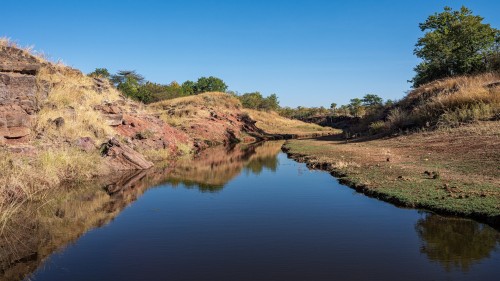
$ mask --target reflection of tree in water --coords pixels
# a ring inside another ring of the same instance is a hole
[[[265,168],[275,172],[279,164],[277,154],[281,151],[282,141],[275,141],[250,144],[241,144],[229,147],[220,146],[207,149],[201,152],[195,159],[176,162],[174,167],[170,173],[169,177],[166,181],[175,187],[181,184],[188,188],[197,188],[203,192],[217,192],[223,189],[226,184],[237,176],[244,170],[249,173],[260,174]]]
[[[439,262],[448,272],[454,268],[459,268],[463,271],[468,271],[473,264],[481,260],[489,257],[491,252],[496,251],[497,247],[500,242],[500,235],[497,231],[490,227],[471,220],[455,218],[447,218],[432,214],[428,214],[425,218],[419,220],[415,227],[418,234],[424,244],[421,249],[421,252],[426,254],[430,260]]]
[[[246,164],[245,169],[248,172],[259,175],[264,169],[268,169],[273,172],[275,172],[276,171],[279,164],[279,161],[275,154],[274,156],[258,157],[256,158],[251,160],[250,162]]]
[[[174,187],[176,187],[182,184],[182,186],[188,189],[192,189],[195,188],[202,192],[217,192],[223,189],[224,187],[223,185],[209,184],[202,183],[194,181],[191,181],[187,179],[183,179],[169,178],[163,183],[168,183]]]

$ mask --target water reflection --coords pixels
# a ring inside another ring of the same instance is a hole
[[[177,161],[166,181],[174,186],[181,184],[188,188],[197,188],[203,192],[219,192],[231,180],[241,173],[243,170],[249,173],[259,174],[265,169],[275,172],[279,163],[276,156],[281,151],[282,141],[276,141],[272,142],[264,142],[247,145],[240,145],[229,147],[220,146],[202,151],[193,161],[188,159]]]
[[[172,187],[195,188],[203,192],[219,192],[233,179],[241,173],[258,175],[265,170],[277,172],[280,164],[277,155],[280,151],[282,142],[268,142],[230,147],[216,147],[202,152],[193,160],[181,160],[160,169],[117,174],[79,188],[69,187],[65,189],[48,191],[15,214],[2,229],[0,237],[0,281],[21,280],[42,265],[54,251],[62,251],[65,246],[74,242],[87,231],[108,224],[125,208],[144,194],[150,188],[166,182]],[[345,249],[332,246],[332,236],[337,235],[340,242],[345,231],[349,237],[360,231],[356,226],[349,231],[349,225],[364,225],[362,213],[370,214],[369,204],[362,209],[352,205],[336,209],[343,216],[337,217],[325,207],[340,204],[333,196],[324,196],[320,193],[310,194],[319,190],[305,192],[301,184],[292,184],[298,179],[285,177],[285,172],[279,183],[287,181],[301,195],[288,197],[280,190],[279,198],[271,198],[273,203],[258,201],[259,196],[254,196],[257,203],[245,205],[248,211],[241,219],[262,215],[261,219],[248,220],[252,222],[266,223],[262,218],[269,218],[276,213],[276,219],[304,225],[298,231],[288,224],[283,226],[290,235],[290,241],[309,241],[317,247],[332,247],[328,253],[335,253],[339,248],[346,254],[337,261],[340,265],[344,259],[351,265],[349,252],[358,253],[356,245],[348,245]],[[488,258],[499,248],[500,238],[497,230],[470,220],[443,217],[432,214],[426,214],[415,223],[416,234],[411,228],[405,237],[413,238],[417,234],[423,244],[420,250],[428,260],[439,263],[446,271],[468,271],[477,263]],[[296,200],[301,203],[312,200],[301,212],[309,219],[298,220],[300,213],[288,217],[290,208],[281,213],[275,208],[278,199],[287,206],[292,206],[288,200]],[[300,264],[307,264],[308,258],[315,257],[322,252],[306,246],[302,249],[304,254],[290,257],[292,262],[296,257]],[[354,260],[361,260],[360,255],[374,251],[377,257],[384,254],[385,247],[370,242]],[[242,243],[232,240],[235,246],[249,245],[248,252],[259,251],[251,238]],[[277,242],[269,238],[278,249],[288,249],[289,245],[281,239]],[[375,227],[372,236],[383,235],[391,228]],[[328,230],[327,225],[342,226],[320,239],[322,231]],[[267,229],[256,228],[259,237],[265,241]],[[251,233],[248,228],[252,224],[242,224],[240,235]],[[309,240],[293,240],[295,230],[299,237],[308,236]],[[397,249],[393,251],[398,259],[404,259],[404,254]],[[237,226],[239,219],[233,220],[228,216],[229,225]],[[214,221],[215,228],[222,215],[231,212],[221,212]],[[409,246],[412,253],[417,253],[419,244]],[[314,185],[314,174],[306,182]],[[310,267],[321,266],[322,262],[314,262]],[[238,239],[239,235],[229,235],[228,239]],[[394,208],[391,212],[398,215],[399,209]],[[286,189],[288,196],[293,195],[293,191]],[[193,228],[199,227],[197,223],[190,223]],[[289,165],[280,167],[280,173],[284,170]],[[325,224],[314,224],[315,219]],[[274,247],[271,253],[280,253]],[[229,209],[237,213],[232,204]],[[210,224],[204,226],[205,230],[210,229]],[[254,177],[248,177],[253,185]],[[314,244],[323,240],[325,244]],[[316,201],[317,197],[325,200]],[[186,207],[190,204],[179,204]],[[151,233],[140,233],[145,236]]]
[[[497,250],[500,242],[500,233],[488,226],[466,219],[444,217],[433,214],[428,214],[417,222],[415,228],[424,245],[420,248],[421,253],[426,254],[429,260],[437,262],[448,272],[455,268],[460,269],[465,272],[470,270],[471,266],[489,257],[492,252]]]
[[[278,163],[276,157],[280,150],[282,142],[268,142],[264,143],[226,147],[220,146],[205,150],[193,160],[181,160],[169,166],[160,169],[119,173],[81,187],[69,187],[47,191],[28,204],[23,205],[0,229],[0,281],[20,280],[40,266],[50,254],[75,241],[83,234],[91,229],[105,225],[111,221],[127,206],[138,199],[148,188],[163,183],[171,183],[174,187],[180,184],[188,188],[197,188],[201,191],[215,192],[222,189],[224,185],[244,170],[258,173],[265,169],[276,170]]]

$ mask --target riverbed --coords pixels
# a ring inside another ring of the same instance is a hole
[[[23,274],[29,280],[301,280],[497,280],[500,273],[500,234],[497,230],[473,220],[441,216],[420,210],[398,208],[390,204],[362,195],[339,183],[326,172],[310,170],[303,164],[289,159],[280,149],[282,142],[269,142],[259,144],[207,150],[194,160],[185,160],[154,174],[133,174],[91,191],[92,198],[76,196],[80,201],[73,202],[68,198],[64,199],[66,208],[54,206],[53,217],[44,219],[61,229],[33,243],[34,261],[26,260],[25,273],[21,269],[3,278],[8,281]],[[81,207],[87,218],[92,224],[71,211]],[[11,267],[24,268],[22,261],[10,261]],[[75,232],[67,239],[60,238],[70,229]]]

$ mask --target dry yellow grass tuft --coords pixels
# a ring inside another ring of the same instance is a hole
[[[67,146],[69,147],[50,148],[32,156],[20,155],[15,155],[6,149],[0,150],[0,184],[0,225],[5,224],[9,218],[24,202],[32,200],[38,193],[49,188],[60,185],[63,181],[69,181],[76,182],[88,179],[102,172],[103,167],[100,167],[100,156],[97,150],[92,153],[84,152],[76,148]]]
[[[36,58],[40,63],[45,63],[48,61],[45,55],[42,53],[35,52],[33,49],[34,47],[32,46],[22,47],[18,45],[18,44],[7,37],[0,37],[0,47],[8,47],[15,48],[21,51],[24,55],[28,56],[32,56]]]
[[[78,71],[62,66],[52,65],[47,67],[43,67],[37,75],[37,81],[41,88],[48,87],[48,97],[41,102],[41,109],[38,114],[35,127],[35,131],[44,138],[43,141],[56,141],[60,142],[61,138],[67,141],[72,141],[79,137],[90,137],[96,141],[101,141],[114,134],[112,128],[107,125],[101,113],[94,109],[94,106],[121,99],[119,92],[110,86],[101,92],[97,92],[93,79],[82,74]],[[53,121],[60,117],[64,119],[65,125],[59,127],[55,126]]]
[[[212,111],[216,110],[218,112],[227,113],[236,111],[242,108],[240,101],[234,97],[228,94],[220,92],[209,92],[201,94],[177,98],[158,102],[148,105],[147,109],[152,113],[159,115],[162,120],[175,127],[180,127],[193,119],[198,121],[202,118],[210,118]]]
[[[473,76],[465,76],[446,79],[435,81],[420,87],[411,92],[402,100],[398,103],[398,107],[392,110],[388,117],[388,127],[396,128],[400,127],[416,125],[423,125],[427,123],[440,126],[455,126],[465,123],[490,119],[500,114],[500,74],[496,73],[489,73]]]
[[[294,134],[300,136],[306,136],[311,134],[320,133],[340,133],[340,131],[329,127],[323,127],[316,124],[302,122],[302,121],[285,118],[281,116],[275,112],[266,112],[249,109],[243,109],[250,117],[257,122],[256,125],[259,128],[270,134]]]
[[[213,107],[231,109],[239,109],[242,107],[240,101],[236,98],[228,94],[220,92],[209,92],[201,94],[195,95],[166,100],[155,103],[150,104],[149,107],[153,109],[189,108],[193,106],[209,107]]]

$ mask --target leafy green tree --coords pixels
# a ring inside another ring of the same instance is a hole
[[[106,68],[96,68],[93,72],[89,73],[88,76],[98,78],[102,78],[109,79],[111,76],[109,72]]]
[[[132,77],[125,77],[124,80],[117,85],[117,89],[121,91],[124,95],[137,100],[141,100],[140,96],[144,94],[144,93],[139,94],[139,84],[137,80],[136,80]]]
[[[196,94],[206,92],[224,92],[227,90],[228,86],[221,79],[216,77],[211,76],[209,77],[202,77],[197,80],[195,87],[195,92]]]
[[[196,83],[192,81],[188,80],[181,85],[182,90],[185,95],[191,95],[195,94],[196,88]]]
[[[253,109],[259,109],[263,99],[263,97],[260,92],[253,92],[249,93],[246,93],[240,96],[239,97],[240,100],[243,106],[243,107]]]
[[[473,74],[487,70],[488,63],[488,59],[495,51],[495,47],[498,42],[500,35],[499,30],[493,28],[488,24],[483,23],[483,18],[472,14],[472,11],[462,5],[461,10],[455,11],[449,7],[445,7],[443,12],[429,16],[425,22],[419,25],[421,31],[426,32],[424,36],[419,38],[414,50],[414,54],[423,60],[421,63],[414,68],[416,74],[412,81],[414,88],[434,80],[459,75]]]
[[[278,110],[280,107],[278,98],[276,94],[272,94],[265,98],[261,94],[260,92],[252,92],[250,93],[246,93],[242,95],[237,97],[245,108],[249,108],[253,109],[269,111],[270,110]]]
[[[268,111],[271,110],[275,110],[279,109],[279,103],[278,98],[276,94],[272,94],[267,97],[262,100],[259,110],[260,109]]]
[[[369,107],[374,107],[381,106],[383,103],[383,99],[377,95],[373,94],[366,94],[361,100],[363,105]]]

